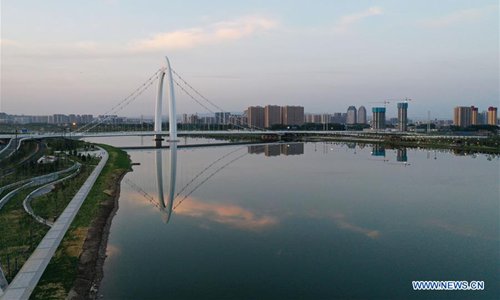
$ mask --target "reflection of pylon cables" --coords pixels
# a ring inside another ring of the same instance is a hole
[[[110,118],[110,114],[121,110],[133,101],[155,82],[158,74],[163,70],[159,68],[154,74],[149,77],[146,81],[126,97],[102,115],[106,116],[101,120],[97,120],[87,124],[77,129],[75,132],[82,132],[82,131],[86,132],[92,129]],[[92,127],[87,129],[86,128],[92,126]]]
[[[156,202],[154,197],[150,195],[140,187],[129,179],[125,178],[123,181],[147,200],[154,206],[161,210],[161,208],[160,204],[157,201]]]
[[[243,154],[235,158],[222,166],[212,173],[206,178],[197,185],[187,194],[175,205],[174,204],[173,210],[174,210],[186,199],[194,192],[200,187],[207,181],[219,172],[225,168],[229,165],[247,155],[249,153],[243,153]]]
[[[175,196],[176,199],[190,184],[191,184],[204,173],[210,168],[217,163],[230,155],[246,147],[247,146],[243,147],[240,147],[232,151],[227,153],[211,163],[211,164],[206,167],[194,177],[185,185],[181,188]]]

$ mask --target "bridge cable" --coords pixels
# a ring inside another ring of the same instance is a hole
[[[190,185],[198,178],[210,168],[217,163],[225,158],[238,151],[242,149],[244,147],[240,147],[236,149],[227,153],[211,163],[195,176],[185,185],[181,188],[175,196],[174,200]]]
[[[161,209],[161,207],[157,200],[156,202],[155,199],[155,198],[149,194],[143,189],[128,178],[124,178],[123,181],[133,189],[150,202],[151,204],[159,209]]]
[[[108,120],[112,117],[110,114],[120,111],[130,104],[134,100],[140,95],[148,88],[158,79],[158,74],[163,70],[160,68],[152,75],[141,85],[126,97],[120,101],[116,104],[110,109],[103,114],[104,118],[95,119],[95,120],[81,127],[74,131],[74,133],[82,133],[87,132],[92,129]]]
[[[226,113],[227,111],[208,99],[208,98],[204,96],[196,89],[190,84],[178,73],[173,69],[172,68],[172,73],[184,84],[192,91],[200,97],[206,102],[208,103],[219,110],[223,113]],[[191,98],[203,107],[208,111],[215,114],[215,112],[204,105],[198,100],[190,93],[184,88],[181,86],[177,80],[173,81]],[[251,128],[263,131],[267,130],[254,125],[249,125],[247,122],[247,126]],[[243,129],[246,129],[246,127],[236,124],[232,123],[228,123],[230,124]]]
[[[249,154],[247,153],[243,153],[243,154],[233,159],[219,168],[202,181],[197,185],[187,194],[180,200],[179,200],[177,204],[173,206],[173,210],[174,210],[183,203],[184,199],[185,200],[194,192],[200,187],[207,181],[214,176],[219,172],[224,169],[231,164],[245,156]]]

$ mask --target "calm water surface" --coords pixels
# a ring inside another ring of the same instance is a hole
[[[499,292],[499,160],[485,155],[461,156],[451,153],[416,150],[398,150],[340,144],[309,143],[259,146],[237,146],[191,149],[136,151],[129,152],[133,161],[141,164],[123,180],[118,212],[112,224],[100,293],[107,299],[321,299],[346,298],[495,298]],[[426,292],[412,290],[412,280],[485,280],[486,291]]]

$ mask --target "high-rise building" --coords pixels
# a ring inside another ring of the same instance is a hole
[[[197,114],[191,114],[188,118],[188,124],[199,124],[199,119]]]
[[[327,114],[322,114],[324,115],[316,114],[305,114],[304,119],[305,123],[323,123],[323,121],[326,115],[329,115]]]
[[[473,106],[471,106],[471,125],[476,125],[480,124],[478,122],[478,108]]]
[[[91,114],[85,114],[81,116],[81,122],[86,124],[87,123],[91,123],[93,120],[93,115]]]
[[[358,110],[357,121],[358,124],[366,124],[367,122],[367,115],[366,108],[364,106],[360,106]]]
[[[482,125],[487,124],[487,111],[482,111],[482,112],[478,114],[478,124]]]
[[[355,106],[349,106],[347,111],[347,115],[346,124],[352,125],[357,123],[357,111]]]
[[[490,107],[488,108],[487,119],[487,124],[490,125],[496,125],[497,123],[497,107]]]
[[[397,104],[398,112],[398,129],[403,132],[407,131],[407,113],[408,103],[406,102],[402,102]]]
[[[230,113],[228,112],[215,112],[215,120],[216,124],[228,124],[229,122]]]
[[[344,123],[342,117],[342,113],[337,112],[333,114],[332,122],[335,123],[340,124]]]
[[[283,106],[281,108],[282,124],[285,125],[299,125],[299,126],[304,124],[304,107],[300,106]]]
[[[247,110],[247,118],[248,126],[251,128],[256,128],[261,129],[259,128],[264,128],[265,124],[264,123],[265,114],[264,113],[264,108],[260,106],[249,106]]]
[[[305,114],[305,123],[314,123],[314,114]]]
[[[321,117],[321,123],[323,124],[327,124],[331,123],[331,120],[332,118],[330,114],[322,114]]]
[[[471,107],[458,106],[460,107],[454,107],[454,125],[457,126],[465,128],[471,125],[471,121],[472,111]]]
[[[372,110],[373,115],[372,118],[372,129],[376,130],[385,129],[386,125],[386,121],[385,116],[386,108],[384,107],[373,107]]]
[[[209,116],[202,116],[204,117],[200,117],[200,123],[203,124],[209,125],[214,124],[215,124],[215,117]]]
[[[233,114],[229,116],[228,124],[237,125],[235,126],[240,126],[244,124],[242,121],[242,115],[237,115]]]
[[[53,120],[54,124],[64,124],[69,123],[69,117],[67,115],[61,114],[54,114],[53,116]]]
[[[342,113],[341,116],[341,122],[342,124],[346,124],[347,117],[347,113]]]
[[[281,124],[281,107],[276,105],[266,105],[264,109],[264,116],[265,120],[264,124],[266,128],[269,128],[276,124]]]

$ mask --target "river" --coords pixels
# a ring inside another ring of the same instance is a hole
[[[499,293],[499,201],[499,158],[481,154],[466,155],[443,151],[408,149],[386,149],[380,146],[324,143],[292,143],[249,146],[236,146],[129,151],[132,161],[138,163],[122,182],[118,211],[112,222],[100,293],[104,299],[321,299],[347,298],[492,298]],[[479,280],[485,282],[485,291],[414,291],[411,283],[416,280]]]

